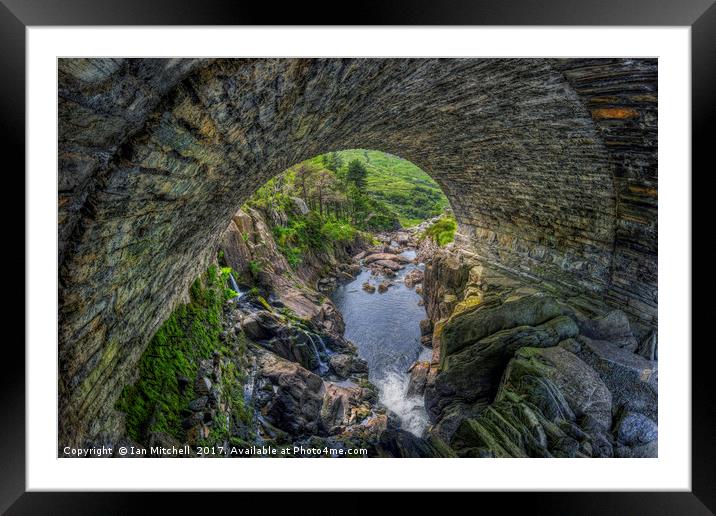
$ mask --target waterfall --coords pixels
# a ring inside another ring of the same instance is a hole
[[[328,353],[328,352],[327,348],[323,339],[319,334],[315,334],[315,335],[319,342],[321,346],[321,351],[324,353]]]
[[[311,333],[307,331],[303,330],[302,331],[306,336],[311,344],[312,349],[318,361],[319,365],[319,373],[322,375],[328,372],[329,368],[322,358],[319,352]],[[321,345],[325,353],[325,346],[320,336],[316,335],[321,343]]]
[[[229,280],[230,278],[231,288],[238,294],[233,299],[240,298],[243,294],[237,284],[233,275],[233,273],[229,273]]]

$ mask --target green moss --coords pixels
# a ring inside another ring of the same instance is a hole
[[[138,364],[138,380],[124,389],[117,404],[117,409],[126,413],[126,428],[128,437],[141,442],[148,432],[165,432],[179,439],[183,438],[180,413],[194,397],[193,384],[199,361],[205,358],[210,358],[213,351],[221,349],[223,345],[220,340],[222,308],[225,294],[225,275],[217,270],[217,266],[211,266],[204,275],[193,282],[190,288],[190,302],[177,308],[163,324],[153,337]],[[184,389],[180,390],[178,378],[183,376],[190,380]]]

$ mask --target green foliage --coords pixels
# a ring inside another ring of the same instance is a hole
[[[248,264],[249,271],[251,275],[256,280],[263,269],[263,266],[261,262],[257,260],[251,260]]]
[[[194,281],[190,288],[190,302],[177,308],[156,332],[138,363],[138,380],[132,385],[125,387],[117,403],[117,409],[126,413],[126,428],[129,437],[141,443],[147,432],[165,432],[179,439],[183,439],[180,413],[194,397],[193,383],[197,370],[199,360],[210,357],[213,351],[222,347],[219,337],[221,329],[221,309],[224,299],[224,286],[223,269],[220,273],[215,266],[211,266],[203,276]],[[182,392],[179,387],[178,376],[187,377],[190,381]]]
[[[449,204],[441,189],[432,178],[414,164],[408,161],[393,155],[377,151],[358,149],[337,152],[345,163],[357,160],[363,164],[367,173],[364,193],[372,199],[384,205],[386,209],[397,214],[403,226],[407,227],[417,224],[426,219],[439,215]]]
[[[344,221],[326,221],[321,228],[321,234],[331,241],[344,242],[351,242],[355,237],[358,231],[351,225]]]
[[[432,239],[437,244],[442,247],[453,241],[455,232],[457,228],[456,220],[451,216],[444,215],[425,230],[424,236]]]
[[[357,188],[361,190],[365,188],[366,184],[367,171],[361,160],[357,159],[354,159],[350,161],[346,175],[347,181],[354,184]]]

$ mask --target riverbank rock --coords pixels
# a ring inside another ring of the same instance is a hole
[[[376,290],[375,286],[374,286],[368,282],[366,282],[362,284],[362,289],[367,292],[370,293],[374,293]]]
[[[464,333],[459,332],[448,324],[442,332],[440,367],[434,381],[426,390],[426,407],[429,413],[434,419],[438,419],[445,408],[456,401],[487,404],[494,395],[506,365],[517,350],[523,347],[548,347],[577,334],[578,329],[574,321],[565,316],[558,316],[536,326],[518,326],[500,330],[487,336],[485,326],[466,328],[463,323],[458,326]],[[495,315],[481,319],[489,329],[501,328],[506,321],[540,321],[545,310],[531,309],[531,317],[512,317],[516,312],[509,308],[504,319],[497,319]],[[470,340],[483,335],[476,341]],[[449,352],[454,348],[458,352]]]
[[[415,268],[407,273],[404,278],[404,282],[407,287],[411,288],[423,281],[424,273],[419,269]]]
[[[369,255],[364,258],[364,263],[367,265],[380,260],[385,261],[401,264],[408,264],[411,260],[399,254],[387,253],[374,253]]]
[[[366,361],[352,354],[339,353],[331,356],[329,360],[329,366],[334,373],[343,378],[348,378],[350,375],[355,374],[368,373],[368,366]]]
[[[325,392],[324,383],[320,377],[296,363],[281,358],[269,352],[256,350],[259,379],[259,391],[257,395],[261,412],[271,424],[293,436],[308,435],[316,434],[319,430],[320,413]]]
[[[326,389],[320,414],[321,429],[323,434],[332,435],[344,431],[347,426],[357,424],[366,419],[372,412],[371,406],[365,399],[364,389],[358,386],[350,387],[341,386],[328,382],[324,385]]]
[[[430,367],[430,361],[416,361],[408,370],[410,377],[406,394],[406,396],[424,395],[428,374]]]
[[[390,288],[389,287],[393,286],[393,282],[387,280],[382,282],[378,285],[378,292],[382,294],[383,293],[388,292],[386,291]]]
[[[460,423],[450,442],[460,457],[612,457],[613,450],[608,433],[611,422],[611,394],[596,373],[575,355],[559,347],[545,348],[521,348],[509,363],[495,400],[478,417],[466,418]]]
[[[371,263],[375,266],[379,266],[390,270],[396,272],[402,269],[403,267],[402,265],[394,261],[390,260],[377,260]]]

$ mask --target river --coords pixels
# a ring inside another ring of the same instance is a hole
[[[426,318],[425,308],[418,304],[420,297],[414,290],[405,286],[403,279],[406,274],[417,267],[422,269],[423,265],[409,263],[391,279],[394,283],[385,293],[368,293],[362,289],[362,284],[367,281],[376,286],[386,278],[382,276],[371,276],[371,271],[364,266],[355,279],[339,285],[330,297],[342,315],[345,323],[345,337],[357,346],[359,356],[367,361],[369,369],[369,377],[378,389],[381,402],[400,417],[402,428],[420,437],[429,423],[422,396],[406,396],[409,379],[409,374],[405,372],[415,360],[429,360],[432,351],[420,345],[420,334],[419,321]],[[415,250],[407,250],[400,254],[414,260]]]

